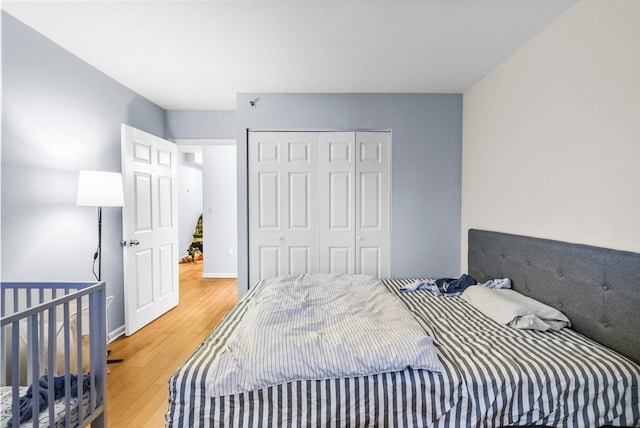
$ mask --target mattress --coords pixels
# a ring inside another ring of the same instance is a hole
[[[170,401],[166,418],[168,427],[233,426],[348,426],[457,427],[461,426],[494,427],[531,424],[564,427],[595,427],[603,425],[640,426],[640,367],[616,353],[568,329],[551,332],[512,329],[492,321],[459,297],[444,296],[438,297],[425,290],[401,293],[398,288],[417,279],[382,280],[388,290],[402,302],[434,340],[442,368],[441,372],[407,369],[402,371],[350,378],[318,380],[300,380],[230,396],[214,397],[207,394],[206,381],[208,367],[220,354],[230,333],[242,322],[249,302],[261,285],[255,286],[229,313],[169,381]]]
[[[45,428],[73,428],[78,426],[78,398],[73,396],[70,400],[70,426],[65,426],[66,399],[62,398],[54,401],[54,414],[55,420],[53,424],[50,423],[48,407],[40,413],[38,427]],[[0,428],[6,428],[12,417],[12,387],[3,385],[0,389]],[[86,393],[82,401],[83,413],[85,417],[88,415],[89,401],[89,397]],[[34,422],[30,419],[19,426],[22,427],[32,427]],[[20,397],[26,394],[28,387],[18,387]]]

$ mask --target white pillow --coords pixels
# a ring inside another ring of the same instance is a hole
[[[506,325],[518,329],[530,329],[543,331],[550,330],[557,330],[571,326],[570,320],[561,312],[534,299],[530,298],[510,289],[492,289],[485,287],[472,286],[467,288],[461,297],[484,314],[500,324]]]
[[[484,283],[479,285],[482,285],[489,288],[496,289],[511,288],[511,280],[508,278],[503,278],[499,279],[491,279]]]

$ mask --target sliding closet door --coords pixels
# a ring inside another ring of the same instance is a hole
[[[320,244],[319,252],[320,258],[320,271],[326,273],[355,273],[355,238],[356,234],[355,219],[355,186],[356,182],[355,149],[355,132],[326,132],[320,134],[319,143],[319,184],[318,193]]]
[[[249,275],[250,285],[254,285],[256,281],[281,275],[318,272],[318,202],[314,195],[317,184],[317,161],[318,132],[250,132],[248,148],[249,153]]]
[[[355,156],[357,160],[355,163],[356,191],[355,218],[355,261],[357,273],[369,274],[382,278],[388,278],[390,274],[389,252],[390,242],[390,211],[391,207],[390,174],[390,132],[356,132]]]

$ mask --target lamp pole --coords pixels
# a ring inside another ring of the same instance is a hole
[[[97,280],[101,282],[101,261],[102,255],[101,251],[102,229],[102,206],[98,206],[98,249],[97,253],[98,257],[98,271]]]

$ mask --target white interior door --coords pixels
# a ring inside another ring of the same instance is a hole
[[[260,280],[288,274],[318,272],[318,208],[313,189],[317,188],[317,148],[318,132],[250,132],[248,146],[249,164],[249,224],[250,244],[249,251],[250,265],[249,280],[251,285]]]
[[[125,206],[123,210],[123,248],[124,266],[125,334],[130,335],[160,316],[178,304],[179,286],[177,265],[178,261],[177,184],[176,144],[123,124],[122,129],[122,167],[125,196]]]
[[[355,254],[356,272],[366,274],[373,275],[379,278],[388,278],[390,274],[389,250],[390,244],[390,212],[391,206],[390,175],[390,132],[356,132],[356,174],[355,235]]]

